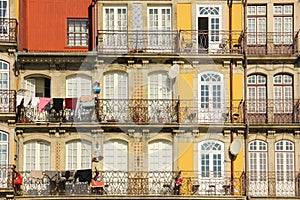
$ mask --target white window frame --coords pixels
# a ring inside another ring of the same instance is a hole
[[[259,44],[263,45],[266,44],[267,21],[267,7],[264,5],[250,5],[248,6],[247,7],[247,33],[248,31],[247,43],[251,45],[252,44]]]
[[[247,88],[248,106],[248,112],[251,113],[265,113],[266,111],[267,91],[267,87],[266,82],[267,84],[267,79],[265,76],[258,74],[252,74],[247,77],[247,81],[248,85]]]
[[[68,35],[67,45],[73,47],[86,47],[88,46],[89,32],[89,23],[88,19],[75,19],[69,18],[71,19],[67,19]]]
[[[274,95],[274,113],[292,113],[293,111],[293,76],[288,74],[276,74],[273,79]]]
[[[293,42],[293,27],[294,21],[293,12],[293,5],[288,4],[286,5],[274,5],[274,10],[273,14],[274,14],[273,21],[275,37],[274,35],[274,43],[277,44],[292,44]]]
[[[224,107],[224,87],[223,74],[216,72],[211,71],[207,71],[198,74],[198,100],[199,98],[198,105],[198,120],[203,121],[201,122],[223,121],[224,119],[222,115],[227,113],[227,112]],[[214,94],[218,94],[215,97]],[[201,80],[204,79],[206,80]]]
[[[9,135],[7,133],[0,131],[0,166],[2,166],[3,167],[0,172],[0,188],[4,188],[7,187],[8,175],[8,156],[8,139]]]
[[[128,38],[127,28],[128,30],[128,14],[127,7],[125,6],[104,6],[103,9],[103,28],[104,32],[103,39],[103,47],[108,51],[118,51],[122,50],[124,51],[128,51],[127,47],[128,45],[127,36]]]
[[[25,143],[24,146],[24,169],[25,171],[36,170],[40,170],[44,171],[46,170],[50,170],[50,165],[51,161],[50,154],[50,143],[43,141],[33,140],[35,141],[30,141]]]
[[[276,195],[281,196],[294,196],[295,194],[295,174],[294,176],[295,170],[295,145],[293,142],[286,140],[280,140],[275,143],[275,159],[276,181]]]
[[[88,96],[92,95],[92,81],[91,77],[84,75],[78,75],[76,76],[71,76],[67,77],[66,84],[66,97],[69,98],[78,98],[82,96]]]
[[[122,171],[127,172],[128,170],[129,165],[128,161],[129,157],[128,153],[128,144],[126,141],[118,140],[111,140],[104,143],[103,155],[104,157],[103,163],[103,167],[104,171],[110,170],[117,171]]]
[[[67,143],[66,144],[66,170],[88,169],[90,169],[92,166],[92,162],[91,164],[92,158],[92,146],[91,142],[83,140],[78,140],[74,141],[71,141]]]
[[[164,49],[164,51],[169,50],[171,50],[172,46],[172,7],[170,6],[148,6],[147,9],[147,21],[149,33],[148,34],[148,43],[149,51],[155,51]]]
[[[0,37],[6,36],[5,37],[9,36],[9,31],[10,27],[9,18],[10,18],[9,13],[10,4],[9,6],[9,0],[0,0],[0,5],[2,6],[0,10],[0,17],[2,21],[1,20],[0,28]],[[5,6],[4,4],[6,4],[6,8]]]
[[[256,196],[264,196],[268,194],[268,146],[266,142],[261,140],[253,140],[255,141],[251,141],[248,145],[249,157],[249,191],[251,195]]]

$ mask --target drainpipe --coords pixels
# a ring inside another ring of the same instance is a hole
[[[97,51],[96,47],[97,41],[97,0],[93,0],[94,6],[94,51]]]
[[[243,117],[246,128],[245,127],[244,140],[244,145],[245,151],[244,149],[245,154],[244,156],[245,160],[245,164],[244,169],[245,169],[244,174],[244,195],[247,196],[248,196],[248,149],[248,141],[249,127],[249,123],[247,117],[247,66],[248,62],[247,57],[247,36],[246,32],[247,28],[247,0],[242,0],[243,4],[243,13],[244,17],[243,26],[243,56],[244,64],[243,62],[244,74],[244,98],[243,113]]]
[[[230,109],[229,114],[230,118],[230,122],[233,123],[233,70],[232,59],[230,59],[230,87]],[[230,49],[229,53],[232,53],[232,1],[234,0],[227,0],[227,4],[229,11],[229,51]],[[234,195],[234,159],[231,159],[231,164],[230,183],[230,191],[231,195]],[[234,138],[234,134],[232,130],[230,132],[230,144],[232,143]]]

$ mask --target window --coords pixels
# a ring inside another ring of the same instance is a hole
[[[255,75],[255,74],[247,77],[247,81],[248,85],[247,89],[248,103],[248,112],[251,113],[265,113],[266,111],[266,99],[267,95],[266,86],[266,77],[262,75]]]
[[[127,28],[127,8],[123,6],[108,7],[104,6],[103,11],[103,30],[108,33],[104,33],[103,38],[103,45],[106,49],[112,48],[111,50],[117,50],[122,49],[127,50],[127,39],[128,35]]]
[[[266,31],[267,23],[266,19],[267,15],[267,10],[265,5],[251,5],[247,7],[247,28],[248,36],[247,40],[248,44],[265,44],[266,42]]]
[[[293,18],[293,5],[274,5],[274,27],[275,39],[274,37],[275,44],[291,44],[293,41],[293,23],[294,19]]]
[[[167,122],[168,117],[169,113],[169,109],[168,109],[171,104],[170,100],[172,99],[172,91],[171,80],[170,80],[167,72],[163,72],[161,71],[159,72],[155,72],[150,74],[148,78],[148,97],[151,102],[150,104],[149,102],[149,117],[152,122]]]
[[[87,46],[88,44],[88,19],[68,19],[68,46]]]
[[[198,75],[198,85],[199,91],[198,96],[199,120],[210,122],[208,121],[217,121],[224,120],[222,116],[228,112],[224,110],[223,99],[223,75],[213,72],[205,72]]]
[[[249,187],[251,195],[256,195],[254,196],[262,195],[264,196],[268,194],[268,156],[267,158],[268,147],[266,142],[259,140],[255,140],[251,142],[250,142],[248,147],[249,151]],[[258,184],[260,188],[258,191],[257,186]]]
[[[104,170],[124,171],[127,171],[128,169],[128,146],[127,142],[119,140],[111,140],[113,141],[109,141],[104,144],[104,153],[103,151],[104,159],[104,164],[103,166]]]
[[[8,170],[5,168],[8,167],[8,134],[5,133],[0,131],[0,166],[2,166],[2,168],[0,172],[0,180],[1,180],[0,184],[0,188],[7,187],[7,184]]]
[[[92,168],[91,167],[91,163],[92,157],[91,159],[92,152],[91,150],[92,146],[90,142],[84,141],[71,141],[73,142],[68,142],[66,145],[66,151],[67,149],[66,156],[66,162],[67,170],[86,169]]]
[[[35,170],[49,170],[50,168],[50,145],[48,142],[40,141],[32,141],[24,144],[24,168],[26,171]]]
[[[72,76],[67,78],[67,95],[65,95],[69,98],[78,98],[82,96],[90,96],[92,93],[92,81],[90,77],[82,75],[77,75],[79,76]]]
[[[148,167],[149,171],[156,171],[160,170],[162,171],[167,170],[171,171],[172,169],[172,160],[173,156],[172,151],[172,145],[170,142],[166,141],[155,141],[148,144]]]
[[[295,191],[294,186],[295,185],[294,180],[295,180],[294,175],[294,145],[291,141],[285,140],[281,140],[275,143],[275,163],[276,169],[276,194],[279,196],[294,196]]]
[[[128,97],[128,77],[127,73],[123,72],[116,71],[114,72],[110,72],[105,74],[104,77],[104,97],[108,99],[127,99]]]
[[[0,0],[0,34],[8,34],[9,28],[9,14],[8,10],[9,6],[8,4],[8,0]]]
[[[275,75],[273,80],[274,88],[274,112],[277,113],[289,113],[293,112],[293,78],[291,75],[285,74],[277,74],[279,75]]]
[[[156,6],[150,7],[148,7],[148,21],[149,39],[148,43],[149,47],[150,47],[155,50],[156,48],[159,49],[169,47],[171,48],[172,42],[172,37],[171,32],[172,28],[171,23],[171,7],[169,6],[164,7]]]

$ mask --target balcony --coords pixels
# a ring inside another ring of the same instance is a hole
[[[263,33],[251,32],[247,32],[247,52],[249,56],[258,55],[292,55],[298,52],[299,50],[299,31],[295,33],[287,33],[283,32],[279,33],[271,32]]]
[[[100,30],[98,33],[99,44],[98,51],[101,53],[110,54],[122,54],[131,53],[131,54],[146,53],[181,54],[242,54],[242,36],[241,31],[233,31],[231,32],[222,30],[214,31],[156,31],[142,31],[126,30],[122,31],[116,30],[108,31],[110,30]],[[231,44],[232,49],[229,48]]]
[[[11,113],[15,114],[16,110],[16,92],[13,90],[0,90],[0,115],[8,115],[6,114]]]
[[[102,30],[98,31],[99,43],[98,52],[105,54],[127,54],[152,53],[175,54],[187,55],[190,54],[206,54],[217,55],[221,54],[237,55],[243,53],[243,42],[244,38],[247,38],[246,44],[247,46],[247,54],[251,56],[258,55],[293,55],[299,51],[299,31],[294,33],[283,33],[267,32],[263,33],[235,31],[230,32],[225,30],[213,31],[179,30],[181,31],[131,31],[133,30],[119,31],[115,30],[109,31]]]
[[[230,101],[225,101],[213,102],[215,101],[202,102],[197,100],[157,99],[95,99],[93,97],[91,102],[82,102],[78,100],[72,104],[77,104],[75,109],[64,108],[60,110],[51,109],[43,112],[39,112],[37,107],[33,107],[29,105],[20,109],[18,122],[23,123],[52,122],[92,122],[107,123],[130,124],[206,124],[214,123],[216,124],[231,123],[245,123],[244,114],[244,109],[247,108],[247,113],[246,115],[248,123],[254,125],[282,124],[291,125],[300,123],[300,100],[275,99],[261,100],[246,100],[248,101],[236,100],[232,100],[232,110],[230,110]],[[2,107],[4,112],[14,111],[13,98],[10,103],[5,103],[6,107]]]
[[[15,19],[4,18],[0,18],[0,42],[17,42],[17,20]]]

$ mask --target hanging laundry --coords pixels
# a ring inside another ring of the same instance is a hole
[[[63,110],[63,103],[64,99],[62,98],[53,98],[53,107],[58,114],[59,112],[59,111]]]
[[[31,97],[29,97],[25,96],[24,99],[24,107],[27,107],[29,104],[31,100]]]
[[[38,97],[32,97],[31,103],[32,107],[37,107],[39,104],[40,98]]]
[[[39,108],[39,112],[42,112],[49,103],[51,100],[51,98],[40,98]]]
[[[79,99],[75,98],[66,98],[65,101],[65,109],[70,109],[73,110],[71,109],[75,110],[76,108],[77,100]]]

